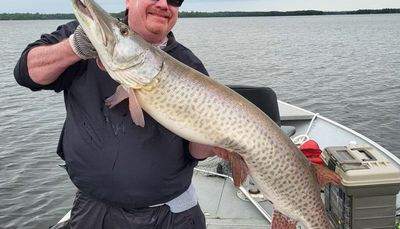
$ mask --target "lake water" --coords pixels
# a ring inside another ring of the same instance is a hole
[[[202,60],[213,78],[225,84],[241,84],[263,86],[269,86],[275,90],[279,99],[323,115],[349,127],[376,141],[396,155],[400,157],[400,119],[400,14],[395,15],[353,15],[284,17],[180,19],[174,31],[178,40],[197,54]],[[0,49],[3,53],[0,57],[0,123],[0,228],[46,228],[57,221],[70,208],[75,189],[62,169],[57,166],[63,162],[54,154],[65,114],[62,95],[46,91],[34,93],[17,85],[13,77],[13,69],[21,52],[29,42],[36,40],[41,34],[50,32],[65,21],[0,21]]]

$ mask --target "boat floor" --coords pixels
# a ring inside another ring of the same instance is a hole
[[[265,229],[270,227],[270,224],[256,208],[251,203],[251,202],[240,199],[237,195],[237,191],[230,179],[214,176],[206,175],[200,172],[196,172],[193,178],[193,182],[199,197],[208,197],[206,198],[200,198],[199,203],[206,217],[207,227],[209,229],[224,229],[229,228],[252,229],[262,228]],[[267,201],[263,201],[258,203],[271,214],[272,211],[272,205]]]

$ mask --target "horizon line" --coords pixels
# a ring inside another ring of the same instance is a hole
[[[234,11],[230,10],[226,11],[203,11],[187,10],[179,11],[179,13],[221,13],[230,12],[235,13],[244,12],[248,13],[253,12],[260,12],[264,13],[273,12],[295,12],[308,11],[329,12],[348,12],[364,10],[385,10],[389,9],[392,10],[400,10],[400,8],[358,8],[360,9],[352,10],[326,10],[308,9],[288,10],[272,10],[266,11],[268,10],[262,11],[258,10],[252,11],[244,11],[238,10]],[[73,12],[66,12],[62,13],[60,12],[50,13],[30,12],[0,12],[0,14],[73,14]],[[117,12],[109,12],[107,13],[115,14],[120,13],[126,11],[124,10]]]

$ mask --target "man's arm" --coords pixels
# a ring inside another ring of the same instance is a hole
[[[68,67],[80,60],[80,58],[76,55],[72,49],[68,39],[66,39],[56,44],[50,45],[37,46],[28,51],[27,60],[27,65],[29,74],[32,80],[36,83],[42,85],[46,85],[50,84],[56,80]]]
[[[60,26],[55,31],[50,34],[43,34],[40,39],[28,45],[28,46],[22,54],[14,69],[14,75],[17,82],[21,85],[36,91],[41,89],[54,90],[58,92],[68,87],[72,81],[74,76],[78,74],[82,66],[80,60],[85,60],[95,58],[98,56],[96,51],[84,32],[81,26],[78,25],[77,21],[73,21]]]

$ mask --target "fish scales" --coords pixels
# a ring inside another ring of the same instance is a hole
[[[197,71],[179,62],[164,52],[146,42],[125,25],[108,14],[92,0],[87,0],[83,3],[79,0],[72,0],[73,9],[77,18],[85,32],[96,49],[105,68],[112,78],[121,84],[123,88],[130,93],[130,105],[133,98],[145,111],[161,124],[176,134],[190,141],[219,147],[238,153],[243,159],[249,169],[249,173],[263,194],[267,196],[277,210],[294,220],[300,222],[310,229],[323,229],[332,228],[328,221],[320,195],[320,188],[313,168],[303,155],[291,141],[267,115],[238,94]]]
[[[172,67],[177,64],[165,62],[166,69],[159,76],[159,83],[152,91],[138,90],[138,98],[143,109],[162,124],[175,133],[191,141],[221,147],[240,154],[248,165],[250,174],[255,182],[266,195],[274,201],[274,206],[286,215],[292,218],[296,218],[304,212],[308,212],[323,208],[320,201],[319,186],[309,163],[290,140],[282,132],[274,122],[255,106],[231,90],[227,90],[225,86],[216,84],[207,77],[201,76],[196,71]],[[310,215],[306,221],[316,221],[316,216]],[[303,216],[307,217],[308,213]]]

